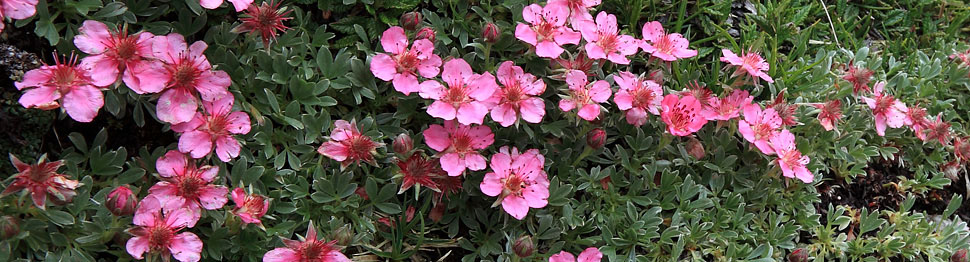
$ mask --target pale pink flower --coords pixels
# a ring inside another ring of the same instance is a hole
[[[333,123],[335,127],[330,136],[328,141],[322,144],[317,150],[317,152],[332,159],[341,163],[341,168],[345,168],[352,163],[358,164],[362,161],[376,166],[377,164],[374,158],[375,150],[382,145],[376,142],[371,138],[361,133],[358,128],[355,120],[348,122],[344,120],[338,120]]]
[[[735,89],[726,97],[718,99],[713,99],[711,107],[712,108],[711,113],[708,117],[708,120],[719,120],[724,121],[738,118],[740,112],[743,107],[749,104],[754,100],[753,96],[750,96],[748,91],[745,90]]]
[[[78,65],[75,56],[61,61],[55,55],[55,65],[44,65],[39,68],[31,70],[24,74],[22,81],[14,83],[19,91],[29,87],[37,87],[25,90],[18,102],[26,108],[37,108],[46,110],[63,106],[68,115],[77,122],[91,122],[104,104],[102,91],[96,86],[89,73],[84,67]]]
[[[891,95],[883,93],[886,82],[876,82],[873,92],[874,97],[860,97],[870,108],[875,118],[876,131],[879,136],[884,136],[887,126],[893,128],[897,128],[901,127],[905,124],[907,108],[903,103],[897,100]]]
[[[444,64],[444,69],[442,73],[442,79],[447,86],[443,85],[437,81],[426,81],[421,84],[421,90],[419,94],[422,98],[436,100],[428,107],[427,112],[433,117],[449,120],[457,119],[461,124],[482,124],[492,105],[487,102],[498,88],[495,79],[490,73],[474,74],[469,64],[462,59],[452,59]]]
[[[549,262],[599,262],[603,259],[603,254],[597,248],[593,247],[589,247],[580,254],[578,258],[572,254],[566,251],[562,251],[558,254],[554,255],[549,258]]]
[[[495,104],[490,113],[491,117],[494,121],[499,123],[504,127],[510,126],[518,121],[519,117],[523,120],[530,123],[540,123],[545,113],[545,105],[543,99],[536,96],[543,93],[546,87],[544,82],[531,74],[525,73],[521,67],[517,66],[511,61],[506,61],[500,65],[497,72],[498,80],[502,85],[502,88],[496,91],[492,96],[489,102],[491,104]]]
[[[180,152],[173,150],[168,152],[156,161],[156,168],[162,180],[149,189],[149,195],[156,196],[161,202],[172,202],[172,207],[184,207],[193,212],[194,218],[189,228],[201,217],[201,209],[213,210],[221,208],[229,201],[226,196],[229,190],[224,186],[212,184],[218,174],[218,167],[212,166],[196,167],[195,163]]]
[[[247,194],[243,188],[235,188],[231,193],[232,199],[236,206],[232,212],[238,216],[242,222],[247,224],[251,223],[256,224],[261,224],[261,219],[269,209],[270,201],[269,199],[261,195],[255,194]]]
[[[449,176],[458,176],[462,174],[466,168],[473,171],[482,170],[486,167],[486,158],[480,154],[480,150],[485,149],[494,142],[494,135],[488,126],[472,126],[458,124],[453,121],[445,121],[444,126],[440,125],[432,125],[427,129],[423,131],[423,135],[428,146],[439,152],[441,168],[447,172]]]
[[[752,52],[743,52],[740,57],[730,50],[726,49],[722,49],[722,56],[719,61],[725,62],[738,67],[734,74],[735,76],[742,75],[746,73],[751,76],[756,78],[760,78],[770,83],[773,83],[773,79],[766,74],[769,69],[769,65],[759,54]]]
[[[599,80],[593,83],[589,83],[585,73],[577,70],[573,70],[566,73],[566,81],[569,87],[569,94],[559,101],[559,107],[564,113],[572,110],[578,107],[578,116],[588,121],[592,121],[596,119],[602,110],[600,103],[607,102],[612,93],[608,83],[603,80]]]
[[[906,116],[904,121],[904,125],[909,126],[911,129],[919,139],[925,141],[926,139],[926,133],[923,131],[930,126],[930,122],[927,119],[927,113],[925,108],[922,108],[918,103],[908,108],[905,114]]]
[[[35,164],[28,164],[24,163],[11,153],[9,157],[12,164],[18,173],[12,176],[13,181],[0,193],[0,197],[6,196],[23,190],[27,192],[35,206],[43,210],[46,209],[46,204],[48,200],[57,205],[61,205],[71,202],[73,197],[77,195],[76,190],[81,184],[76,180],[72,180],[63,174],[57,173],[57,170],[64,164],[63,160],[51,162],[47,161],[46,154],[41,156]]]
[[[676,136],[687,136],[697,131],[707,123],[707,119],[703,115],[703,111],[701,103],[693,96],[689,96],[679,97],[675,94],[669,94],[661,101],[661,118],[666,125],[669,133]]]
[[[595,22],[588,20],[577,22],[577,26],[587,44],[585,46],[585,50],[591,59],[607,59],[612,62],[618,64],[629,64],[630,60],[626,57],[635,54],[638,49],[638,41],[630,35],[620,35],[615,15],[604,12],[600,12],[596,17]]]
[[[817,117],[820,123],[826,131],[830,131],[834,129],[836,124],[842,117],[841,100],[832,100],[823,104],[814,104],[812,105],[820,110]]]
[[[159,254],[163,260],[168,261],[170,255],[180,262],[195,262],[200,260],[203,243],[198,236],[190,232],[178,232],[185,228],[192,227],[195,223],[194,212],[184,207],[173,207],[171,203],[150,194],[142,200],[132,221],[136,226],[126,231],[133,236],[126,242],[126,249],[129,254],[136,259],[143,259],[146,252],[150,254]]]
[[[774,151],[770,144],[770,139],[776,135],[780,130],[782,125],[782,121],[775,109],[769,108],[762,110],[761,106],[757,104],[748,104],[742,108],[744,118],[738,124],[738,132],[748,141],[754,144],[763,154],[770,155],[774,153]]]
[[[614,101],[620,110],[625,111],[625,118],[628,123],[635,126],[640,126],[646,123],[647,115],[647,111],[656,116],[660,114],[661,101],[663,100],[663,91],[659,84],[645,76],[636,76],[629,72],[621,72],[613,78],[615,82],[619,87],[619,90],[614,97]]]
[[[815,177],[808,170],[806,166],[810,161],[809,157],[802,155],[796,147],[794,136],[786,128],[769,139],[772,148],[778,155],[777,161],[785,177],[796,178],[805,183],[811,183]]]
[[[199,102],[196,97],[196,92],[205,101],[212,101],[228,94],[227,88],[232,82],[227,72],[213,70],[211,65],[203,53],[207,46],[206,42],[198,41],[187,47],[184,37],[176,33],[154,37],[152,49],[155,58],[164,63],[163,70],[165,86],[157,102],[156,113],[158,118],[163,121],[172,124],[182,123],[191,120],[197,111]]]
[[[204,113],[200,112],[190,121],[172,125],[172,130],[181,133],[179,140],[179,151],[187,153],[193,158],[199,158],[209,155],[214,149],[219,159],[225,163],[239,155],[241,145],[233,135],[240,135],[249,133],[251,126],[249,115],[244,112],[232,110],[234,98],[231,94],[214,101],[203,101]]]
[[[0,20],[4,18],[17,19],[25,19],[30,17],[34,15],[36,11],[36,5],[38,4],[38,0],[2,0],[0,3]],[[4,25],[3,21],[0,21],[0,32],[4,29]]]
[[[244,10],[252,4],[255,0],[227,0],[232,4],[236,12],[240,12]],[[215,9],[219,7],[219,6],[223,4],[224,0],[199,0],[199,4],[203,7],[207,9]]]
[[[303,241],[282,239],[286,247],[276,248],[264,254],[262,262],[352,262],[349,258],[342,254],[336,244],[336,240],[328,242],[318,238],[316,230],[311,222],[308,228],[307,234]]]
[[[500,152],[492,156],[491,161],[492,172],[486,173],[484,178],[479,187],[485,195],[498,197],[494,206],[501,204],[506,212],[518,220],[522,220],[527,214],[530,208],[542,208],[547,206],[549,194],[549,181],[547,175],[543,169],[544,165],[544,158],[537,149],[530,149],[520,154],[517,148],[511,149],[507,146],[500,148]]]
[[[592,20],[593,18],[589,12],[591,8],[600,4],[602,0],[550,0],[547,5],[560,5],[565,6],[568,8],[570,23],[572,25],[576,25],[576,22],[586,20]]]
[[[693,57],[697,55],[697,51],[688,49],[689,41],[678,33],[667,33],[659,22],[653,21],[645,24],[642,30],[644,41],[641,42],[640,46],[645,52],[650,53],[655,57],[665,61],[675,61],[678,59]]]
[[[442,61],[440,57],[433,53],[434,44],[426,39],[417,39],[408,50],[408,40],[403,28],[395,26],[385,30],[380,41],[386,53],[377,54],[373,57],[370,66],[372,73],[378,78],[385,81],[391,81],[396,90],[408,96],[411,92],[420,92],[420,86],[417,78],[418,74],[426,78],[432,78],[438,75]]]
[[[134,35],[128,35],[126,28],[122,28],[112,33],[105,24],[95,20],[86,20],[79,29],[79,34],[74,39],[74,43],[79,50],[90,55],[82,59],[81,66],[88,69],[93,84],[100,86],[107,86],[116,82],[120,74],[125,85],[139,94],[154,93],[162,90],[165,86],[165,76],[160,64],[151,61],[152,55],[152,40],[154,35],[145,31]]]
[[[581,36],[578,32],[574,31],[565,25],[569,16],[569,10],[567,6],[556,4],[547,4],[544,8],[536,4],[531,4],[523,9],[523,19],[530,24],[519,23],[516,27],[515,34],[516,38],[529,44],[535,47],[537,56],[548,58],[558,58],[564,50],[560,45],[571,44],[579,44]]]

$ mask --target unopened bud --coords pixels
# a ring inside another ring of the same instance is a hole
[[[965,249],[959,249],[951,255],[950,260],[952,262],[968,262],[967,251],[969,250]]]
[[[408,12],[401,15],[400,21],[400,26],[408,31],[412,31],[418,28],[421,23],[423,19],[421,13],[417,12]]]
[[[602,148],[605,144],[606,140],[606,132],[600,128],[596,128],[592,130],[587,134],[587,144],[590,148],[594,149],[598,149]]]
[[[650,71],[647,77],[651,80],[660,85],[663,85],[664,81],[664,74],[662,70],[659,69],[657,70]]]
[[[807,262],[808,260],[808,253],[805,249],[801,248],[799,248],[792,251],[792,252],[788,257],[788,261],[791,262]]]
[[[410,153],[413,149],[413,141],[407,133],[402,133],[396,137],[393,141],[392,147],[394,152],[402,156],[406,157],[410,155]]]
[[[411,222],[414,217],[416,210],[414,206],[410,206],[406,209],[405,214],[406,223],[407,222]]]
[[[331,233],[330,239],[337,241],[337,245],[342,246],[348,246],[352,243],[354,236],[353,229],[348,225],[344,225]]]
[[[601,187],[605,190],[609,190],[609,185],[611,182],[611,178],[612,177],[608,176],[599,181],[601,185]]]
[[[435,37],[435,32],[432,28],[428,27],[423,27],[417,32],[416,37],[415,35],[416,40],[421,39],[426,39],[432,42],[432,43],[435,42],[436,36]]]
[[[529,235],[524,235],[515,240],[513,244],[512,248],[515,254],[519,257],[527,257],[531,256],[534,252],[534,244],[532,239]]]
[[[9,239],[13,237],[18,235],[20,232],[19,222],[17,218],[12,216],[4,216],[0,218],[0,239],[4,240]]]
[[[138,203],[138,199],[128,187],[127,185],[122,185],[110,192],[107,196],[105,206],[111,213],[117,216],[125,216],[134,214]]]
[[[689,155],[690,155],[696,159],[702,159],[705,155],[705,150],[703,145],[700,140],[697,139],[691,136],[688,140],[686,149]]]
[[[355,190],[355,194],[356,194],[362,198],[364,200],[369,200],[369,197],[364,187],[359,187]]]
[[[434,209],[433,207],[429,213],[429,217],[432,221],[436,222],[440,222],[443,217],[446,206],[445,204],[439,204],[434,207]]]
[[[493,44],[499,41],[501,35],[501,31],[498,26],[493,23],[487,23],[482,30],[482,37],[484,38],[485,42]]]

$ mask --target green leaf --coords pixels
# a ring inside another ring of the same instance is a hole
[[[69,213],[63,211],[57,210],[48,210],[46,213],[50,221],[61,226],[65,226],[74,224],[75,220],[74,221],[74,216]]]

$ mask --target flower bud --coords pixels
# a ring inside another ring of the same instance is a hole
[[[337,241],[337,245],[342,246],[348,246],[352,243],[354,236],[353,229],[348,225],[344,225],[331,233],[330,239]]]
[[[414,206],[410,206],[406,209],[405,214],[405,222],[410,222],[413,220],[416,210]]]
[[[808,253],[805,249],[801,248],[798,248],[793,251],[789,254],[788,259],[789,262],[807,262],[808,260]]]
[[[125,216],[134,214],[138,203],[138,199],[128,187],[127,185],[122,185],[110,192],[107,196],[105,206],[111,213],[117,216]]]
[[[429,217],[432,221],[436,222],[440,222],[443,217],[446,206],[445,204],[439,204],[434,207],[434,209],[433,207],[429,213]]]
[[[952,262],[966,262],[970,261],[967,256],[967,249],[959,249],[951,255],[950,260]]]
[[[356,194],[359,196],[364,200],[369,200],[369,197],[364,187],[359,187],[355,190],[355,194]]]
[[[664,81],[664,73],[662,70],[658,69],[658,70],[649,71],[648,78],[653,81],[660,85],[663,85]]]
[[[498,26],[493,23],[487,23],[482,30],[482,36],[487,43],[493,44],[499,41],[501,35],[501,31]]]
[[[12,216],[4,216],[0,218],[0,240],[6,240],[11,238],[19,234],[20,232],[19,224],[18,219]]]
[[[610,176],[607,176],[599,181],[600,184],[604,191],[605,190],[609,190],[609,184],[610,184],[612,180]]]
[[[686,149],[689,155],[690,155],[696,159],[702,159],[705,155],[705,151],[704,147],[701,142],[701,141],[691,136],[688,140]]]
[[[436,36],[435,37],[435,32],[432,28],[428,27],[422,27],[417,33],[415,37],[415,40],[422,39],[426,39],[432,42],[432,43],[435,42]]]
[[[421,23],[423,19],[421,13],[417,12],[407,12],[401,15],[400,22],[400,26],[408,31],[412,31],[418,28]]]
[[[960,180],[959,174],[961,170],[961,167],[958,161],[954,160],[947,163],[943,165],[941,165],[941,169],[945,176],[954,182],[956,182]]]
[[[408,157],[410,153],[413,149],[413,141],[407,133],[402,133],[396,137],[393,141],[392,147],[394,152],[402,156]]]
[[[596,128],[592,130],[587,134],[587,146],[593,149],[598,149],[602,148],[605,144],[606,140],[606,132],[600,128]]]
[[[527,257],[531,256],[534,252],[534,245],[533,241],[531,237],[527,235],[523,235],[514,241],[512,248],[515,254],[519,257]]]

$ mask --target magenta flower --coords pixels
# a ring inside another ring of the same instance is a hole
[[[275,40],[278,33],[283,32],[289,29],[283,22],[293,18],[286,16],[293,10],[286,10],[286,7],[279,9],[280,2],[274,2],[274,0],[269,0],[259,5],[253,4],[246,8],[246,12],[239,18],[241,24],[233,28],[231,32],[248,32],[254,35],[258,35],[262,38],[263,47],[269,49],[271,40]]]
[[[738,67],[733,76],[743,75],[745,73],[753,77],[760,78],[770,83],[773,83],[773,79],[765,72],[769,70],[769,65],[759,54],[752,52],[743,52],[740,57],[730,50],[726,49],[722,49],[722,56],[719,61],[730,63],[728,64]]]
[[[523,19],[530,25],[519,23],[516,27],[515,34],[516,38],[529,44],[535,47],[536,55],[540,57],[551,58],[557,58],[565,51],[560,45],[571,44],[579,44],[581,34],[565,26],[569,15],[569,10],[567,6],[556,4],[547,4],[544,8],[536,4],[531,4],[523,9]]]
[[[776,135],[780,130],[782,125],[782,121],[775,109],[769,108],[762,110],[761,106],[757,104],[748,104],[742,108],[744,117],[738,124],[739,125],[738,132],[748,141],[754,144],[763,154],[770,155],[774,153],[774,151],[770,144],[770,139]]]
[[[590,14],[589,11],[591,8],[600,4],[602,0],[550,0],[547,5],[560,5],[564,6],[568,8],[569,17],[571,25],[575,26],[578,21],[589,20],[593,20],[593,18]]]
[[[497,72],[498,80],[502,85],[502,88],[496,91],[489,100],[489,104],[495,104],[491,111],[491,118],[496,122],[500,123],[504,127],[510,126],[518,121],[519,117],[525,121],[531,123],[540,123],[545,113],[545,105],[542,98],[536,97],[545,91],[545,83],[531,74],[524,73],[522,68],[514,65],[513,61],[506,61],[500,65]]]
[[[661,118],[666,125],[669,133],[676,136],[687,136],[697,131],[707,123],[707,119],[703,115],[703,111],[701,103],[693,96],[685,96],[681,98],[674,94],[669,94],[661,101]]]
[[[261,224],[261,219],[269,209],[270,200],[261,195],[255,194],[247,194],[243,188],[235,188],[231,193],[232,199],[236,206],[231,212],[235,214],[240,218],[243,223],[250,224]]]
[[[572,110],[578,107],[578,116],[588,121],[592,121],[596,119],[602,110],[600,103],[607,102],[612,93],[608,83],[603,80],[599,80],[593,83],[589,84],[585,73],[577,70],[573,70],[566,73],[566,81],[569,87],[569,94],[559,101],[559,107],[564,113]]]
[[[655,57],[665,61],[675,61],[678,59],[693,57],[697,55],[697,51],[688,49],[689,41],[678,33],[667,33],[659,22],[653,21],[645,24],[642,30],[644,39],[639,46],[646,52],[650,53]]]
[[[57,169],[63,166],[63,160],[48,162],[46,158],[46,154],[41,156],[38,160],[36,164],[27,164],[22,162],[14,155],[10,154],[10,161],[18,172],[13,178],[14,181],[9,185],[0,193],[0,197],[6,196],[22,190],[26,190],[35,206],[43,210],[46,206],[47,200],[49,200],[55,204],[62,205],[71,202],[76,193],[77,187],[81,185],[77,180],[72,180],[63,174],[57,173]]]
[[[341,168],[345,168],[352,163],[358,164],[362,161],[376,166],[377,164],[374,158],[377,148],[383,145],[376,142],[371,138],[362,134],[357,127],[355,119],[350,122],[343,120],[338,120],[333,123],[335,127],[329,138],[331,140],[322,144],[317,150],[317,152],[332,159],[341,163]]]
[[[796,178],[806,183],[811,183],[814,177],[805,166],[811,161],[807,156],[804,156],[796,149],[794,137],[786,128],[770,138],[771,147],[778,155],[778,163],[785,177]]]
[[[577,26],[587,44],[585,46],[585,50],[591,59],[607,59],[613,63],[622,64],[629,64],[630,60],[626,57],[635,54],[638,49],[638,41],[630,35],[620,35],[615,16],[601,11],[596,17],[595,23],[588,20],[577,22]]]
[[[432,78],[438,75],[442,62],[441,58],[433,53],[434,44],[426,39],[417,39],[408,50],[408,40],[403,28],[395,26],[385,30],[380,41],[386,53],[377,54],[372,59],[370,67],[373,74],[378,78],[385,81],[392,81],[394,89],[407,95],[411,93],[420,91],[420,86],[417,77],[417,73],[426,78]]]
[[[482,170],[486,167],[486,159],[481,155],[479,151],[486,148],[494,142],[494,135],[488,126],[475,126],[461,125],[457,124],[453,121],[445,121],[444,126],[440,125],[432,125],[427,129],[423,131],[423,135],[428,146],[439,152],[441,168],[447,172],[449,176],[458,176],[462,174],[466,168],[473,171]]]
[[[926,133],[923,131],[930,127],[930,123],[927,119],[927,113],[925,108],[922,108],[918,103],[908,108],[905,114],[904,125],[909,126],[920,140],[926,141]]]
[[[625,111],[626,121],[630,124],[636,126],[640,126],[646,123],[647,115],[648,110],[653,115],[660,115],[661,102],[663,99],[663,91],[659,84],[642,75],[638,77],[629,72],[621,72],[613,78],[615,82],[620,88],[615,95],[614,100],[620,110]]]
[[[197,112],[195,117],[190,121],[172,125],[172,130],[181,133],[179,140],[179,151],[189,154],[193,158],[199,158],[209,155],[214,148],[219,160],[227,162],[239,155],[240,143],[233,135],[248,134],[251,128],[250,117],[244,112],[232,110],[234,98],[231,94],[213,101],[203,101],[205,113]]]
[[[31,70],[24,74],[23,81],[14,83],[19,91],[29,87],[37,87],[26,90],[19,100],[20,104],[26,108],[37,108],[45,110],[56,108],[62,105],[69,116],[77,122],[91,122],[104,104],[103,94],[95,85],[88,71],[83,67],[78,65],[75,57],[63,60],[55,58],[55,65],[44,65],[39,68]]]
[[[206,42],[198,41],[187,47],[184,37],[176,33],[163,36],[155,36],[152,49],[155,58],[164,63],[163,68],[165,86],[160,97],[157,102],[156,113],[158,118],[166,123],[176,124],[189,121],[195,116],[199,103],[195,96],[197,92],[204,101],[213,101],[228,94],[227,88],[232,83],[229,75],[223,71],[214,71],[203,53],[207,46]]]
[[[166,79],[159,64],[151,62],[152,52],[152,33],[142,32],[135,35],[128,35],[124,27],[116,32],[110,32],[105,24],[92,20],[86,20],[79,29],[80,34],[74,38],[74,42],[78,49],[90,55],[82,60],[81,66],[88,68],[92,83],[98,86],[107,86],[116,82],[120,73],[126,86],[139,94],[153,93],[163,90]]]
[[[836,124],[842,117],[841,100],[832,100],[822,104],[814,104],[812,105],[820,110],[817,116],[820,123],[826,131],[830,131],[834,129]]]
[[[149,189],[149,195],[156,196],[161,202],[172,202],[171,207],[184,207],[193,212],[194,218],[188,227],[192,227],[201,215],[201,209],[213,210],[221,208],[229,201],[226,196],[229,190],[224,186],[212,184],[218,174],[218,167],[208,166],[197,167],[182,153],[172,149],[156,161],[156,170],[163,179]],[[165,211],[171,211],[170,207]]]
[[[304,241],[300,241],[285,239],[283,241],[286,247],[276,248],[264,254],[262,262],[351,262],[351,260],[339,251],[339,247],[335,246],[336,240],[328,242],[318,239],[316,230],[311,221]]]
[[[244,10],[252,4],[255,0],[228,0],[233,6],[236,12],[240,12]],[[223,4],[224,0],[199,0],[199,4],[203,7],[207,9],[215,9],[219,7],[219,6]]]
[[[36,11],[36,5],[38,4],[38,0],[4,0],[0,2],[0,20],[4,18],[17,19],[25,19],[30,17],[34,15]],[[3,21],[0,21],[0,31],[1,31],[5,28]]]
[[[718,99],[712,99],[711,108],[708,118],[708,120],[719,120],[724,121],[733,119],[739,117],[739,114],[742,108],[752,102],[754,98],[750,96],[747,90],[734,89],[727,97]]]
[[[136,226],[126,231],[133,236],[126,242],[126,249],[129,254],[136,259],[143,259],[146,252],[153,255],[158,254],[163,260],[167,261],[170,255],[180,262],[195,262],[200,260],[203,243],[198,236],[190,232],[178,232],[185,228],[192,227],[195,223],[194,212],[186,208],[172,206],[172,202],[168,202],[150,194],[142,200],[132,221]]]
[[[463,125],[476,124],[482,124],[485,116],[493,105],[487,102],[498,88],[495,79],[490,73],[474,74],[469,64],[460,58],[451,60],[445,63],[442,79],[448,87],[443,86],[437,81],[426,81],[421,84],[421,90],[419,94],[422,98],[436,100],[428,107],[427,112],[433,117],[449,120],[457,119]]]
[[[558,254],[554,255],[549,258],[549,262],[599,262],[603,259],[603,254],[597,248],[593,247],[589,247],[580,254],[578,258],[572,254],[566,251],[562,251]]]
[[[874,97],[860,97],[870,108],[875,118],[876,131],[879,136],[884,136],[887,126],[893,128],[899,128],[905,124],[907,108],[903,103],[895,99],[892,95],[884,94],[884,88],[887,82],[877,82],[874,87]]]
[[[491,161],[492,172],[487,173],[479,187],[485,195],[498,197],[493,207],[501,203],[505,211],[516,219],[521,220],[526,216],[530,208],[542,208],[547,206],[549,194],[549,181],[543,168],[544,164],[544,157],[535,149],[530,149],[520,154],[518,149],[505,146],[500,149],[500,152],[492,156]]]

